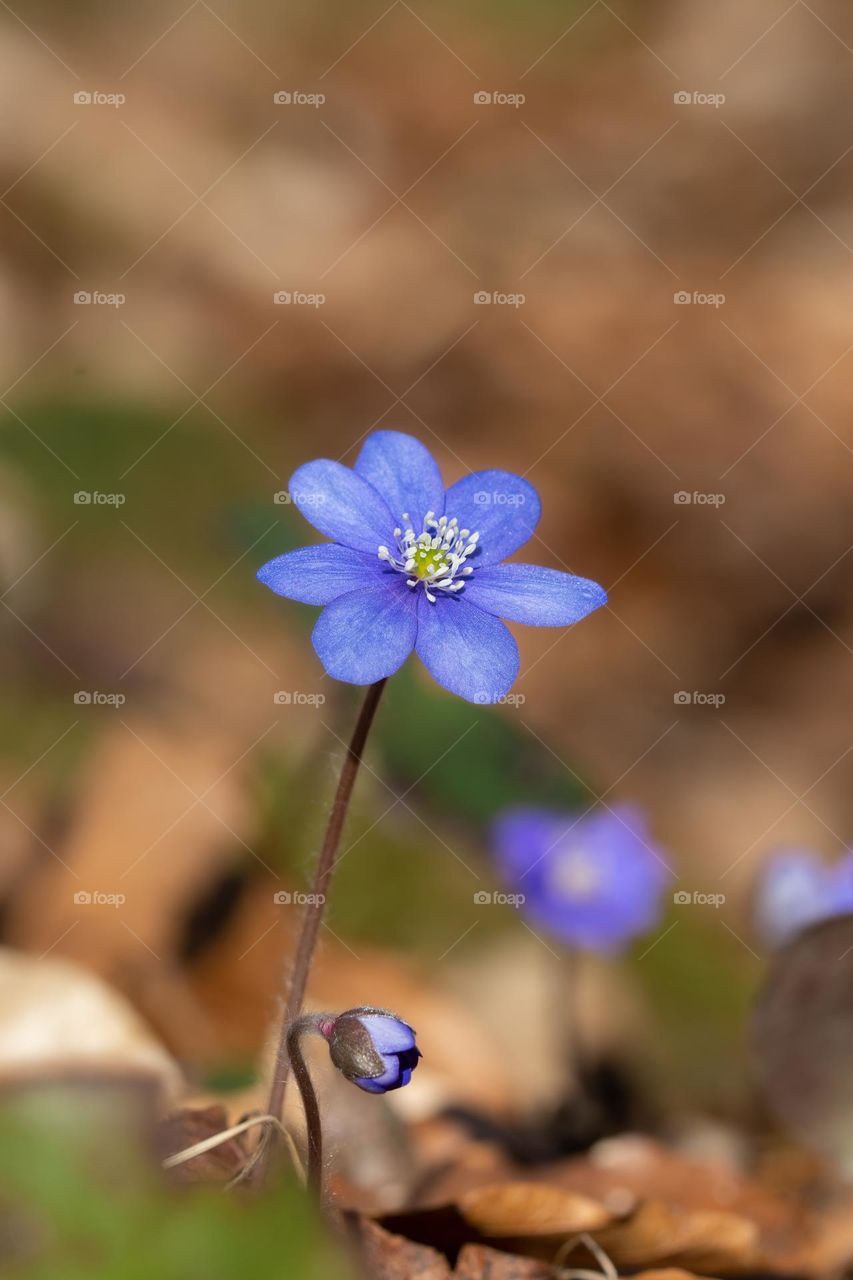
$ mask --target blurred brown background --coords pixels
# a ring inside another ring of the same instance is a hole
[[[545,515],[525,557],[597,578],[611,590],[610,607],[567,633],[520,629],[523,704],[473,712],[464,724],[422,673],[406,673],[359,795],[345,888],[327,933],[320,999],[393,1001],[382,947],[411,955],[414,988],[422,965],[478,999],[485,1025],[523,948],[529,972],[551,961],[511,915],[474,913],[470,891],[492,882],[482,834],[516,767],[572,804],[581,796],[642,802],[686,889],[727,895],[726,907],[675,910],[635,973],[657,991],[666,1049],[699,1064],[736,1019],[761,957],[748,920],[747,888],[767,848],[800,840],[833,855],[849,840],[853,455],[848,388],[853,355],[853,16],[841,0],[577,3],[272,5],[267,2],[65,6],[37,1],[0,15],[2,484],[0,641],[8,680],[3,714],[0,888],[4,940],[15,948],[81,960],[126,990],[182,1059],[210,1064],[255,1058],[292,926],[272,894],[302,885],[353,700],[324,677],[307,638],[314,611],[277,601],[253,581],[262,561],[314,536],[279,495],[296,465],[315,455],[353,461],[360,439],[376,425],[411,431],[432,447],[448,479],[491,465],[522,472],[541,490]],[[490,775],[472,767],[498,735],[506,750]],[[118,907],[74,900],[77,893],[123,895]]]

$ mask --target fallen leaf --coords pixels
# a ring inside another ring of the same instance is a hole
[[[565,1236],[597,1230],[612,1221],[612,1216],[603,1205],[584,1196],[558,1187],[529,1182],[505,1182],[472,1190],[459,1197],[458,1207],[464,1218],[485,1237]]]
[[[350,1214],[345,1216],[345,1226],[350,1240],[361,1254],[370,1275],[375,1280],[450,1280],[451,1273],[449,1265],[444,1255],[425,1245],[415,1243],[402,1236],[392,1234],[371,1220],[360,1215]]]
[[[746,1217],[726,1211],[685,1209],[655,1199],[641,1204],[631,1217],[596,1233],[596,1241],[618,1267],[642,1267],[658,1261],[680,1260],[699,1270],[745,1270],[756,1260],[759,1237],[758,1226]]]
[[[154,1079],[164,1093],[174,1097],[182,1087],[181,1070],[122,994],[78,964],[54,956],[36,957],[0,948],[0,1076],[20,1076],[23,1072],[58,1073],[72,1071],[137,1072]]]
[[[660,1269],[652,1269],[636,1273],[632,1280],[709,1280],[709,1278],[698,1276],[694,1273],[677,1268],[662,1268]]]
[[[460,1251],[453,1277],[457,1280],[555,1280],[557,1273],[553,1267],[538,1261],[516,1255],[500,1252],[482,1245],[469,1244]]]

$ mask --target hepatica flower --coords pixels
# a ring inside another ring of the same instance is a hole
[[[766,946],[775,947],[783,945],[808,926],[837,915],[853,912],[853,851],[847,851],[836,863],[828,864],[810,850],[795,848],[780,848],[767,858],[757,879],[754,908],[757,929]]]
[[[360,1005],[339,1015],[324,1013],[302,1014],[288,1024],[286,1039],[287,1054],[300,1090],[305,1114],[308,1143],[307,1183],[320,1196],[323,1188],[323,1139],[320,1107],[301,1045],[303,1035],[321,1035],[328,1043],[332,1061],[344,1076],[363,1090],[374,1093],[385,1093],[408,1084],[421,1056],[412,1027],[388,1010]]]
[[[390,1092],[408,1084],[422,1054],[416,1044],[415,1031],[390,1011],[363,1006],[349,1011],[321,1025],[321,1032],[328,1040],[332,1061],[345,1077],[365,1091],[376,1093]]]
[[[290,552],[265,563],[257,577],[279,595],[324,608],[313,630],[313,645],[328,675],[352,684],[371,684],[394,673],[414,650],[439,684],[463,698],[476,703],[495,703],[509,691],[519,670],[518,646],[503,621],[559,627],[573,624],[607,601],[605,591],[593,581],[547,568],[503,561],[530,539],[540,516],[540,501],[534,488],[523,478],[498,469],[472,473],[445,490],[437,462],[417,439],[399,432],[383,431],[368,435],[352,469],[324,458],[300,466],[289,481],[290,496],[307,520],[331,541]]]
[[[519,806],[505,811],[493,825],[494,852],[504,878],[525,897],[521,909],[535,925],[566,944],[584,950],[609,952],[621,950],[631,939],[652,929],[661,920],[663,891],[671,873],[662,854],[654,847],[641,813],[627,806],[609,811],[594,812],[579,819],[572,814]]]

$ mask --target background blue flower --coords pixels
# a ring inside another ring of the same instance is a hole
[[[521,908],[531,922],[562,942],[578,948],[606,952],[619,950],[631,939],[652,929],[661,919],[663,891],[672,874],[662,853],[653,845],[641,813],[627,806],[581,816],[537,808],[519,807],[505,811],[493,825],[494,854],[506,881],[526,898]]]
[[[757,931],[766,946],[776,947],[784,944],[805,928],[829,917],[853,912],[853,851],[848,851],[836,862],[828,864],[812,850],[786,846],[775,851],[765,860],[756,882],[754,911]]]
[[[530,539],[540,515],[537,491],[523,478],[497,469],[473,473],[445,490],[437,462],[418,440],[401,432],[385,431],[368,435],[352,469],[325,458],[309,462],[294,472],[288,489],[307,521],[333,541],[281,555],[263,566],[257,576],[276,593],[309,604],[325,606],[313,630],[313,645],[329,676],[354,684],[370,684],[394,673],[414,649],[435,679],[448,690],[474,703],[493,703],[509,692],[519,669],[518,647],[502,619],[533,625],[569,626],[606,602],[606,592],[596,583],[574,575],[532,565],[500,563]]]

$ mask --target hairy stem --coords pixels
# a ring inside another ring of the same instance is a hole
[[[306,1122],[308,1151],[307,1182],[308,1189],[318,1197],[322,1197],[323,1168],[322,1161],[322,1131],[319,1107],[300,1041],[303,1034],[320,1033],[316,1016],[304,1015],[290,1024],[286,1036],[286,1048],[303,1104]]]
[[[288,1037],[290,1028],[301,1012],[313,957],[328,895],[338,849],[356,776],[360,765],[365,744],[386,680],[382,679],[368,688],[342,767],[311,886],[311,901],[305,906],[296,952],[290,972],[287,1000],[283,1012],[267,1112],[277,1119],[281,1118],[290,1064]],[[262,1155],[260,1175],[266,1162]]]

